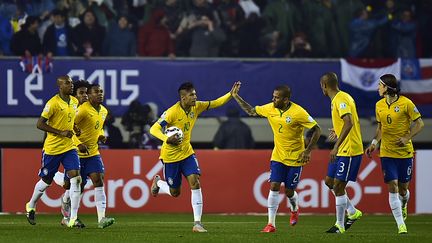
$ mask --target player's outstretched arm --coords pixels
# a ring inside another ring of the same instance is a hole
[[[231,91],[231,93],[233,97],[242,109],[250,116],[259,116],[256,112],[254,108],[248,103],[238,94],[241,84],[242,83],[238,81],[235,85]]]
[[[237,90],[237,93],[241,83],[242,82],[238,81],[234,83],[230,92],[222,96],[215,100],[210,101],[209,108],[207,109],[211,109],[219,107],[225,104],[233,97],[233,93]]]

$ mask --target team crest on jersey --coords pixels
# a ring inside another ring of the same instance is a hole
[[[399,112],[400,110],[399,106],[396,106],[394,109],[395,112]]]
[[[287,116],[289,117],[286,117],[286,122],[287,124],[291,123],[291,117]]]
[[[50,109],[50,105],[48,104],[46,104],[43,110],[45,113],[48,113]]]
[[[173,180],[170,176],[167,181],[169,185],[173,185]]]
[[[415,113],[419,113],[418,109],[416,109],[418,108],[414,106],[414,111]]]
[[[348,106],[347,105],[346,103],[340,103],[339,107],[341,108],[339,109],[344,109]]]
[[[194,118],[194,114],[195,115],[193,111],[189,113],[189,117],[192,118]]]

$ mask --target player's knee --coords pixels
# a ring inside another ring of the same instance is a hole
[[[325,184],[330,190],[334,190],[333,189],[334,186],[332,181],[330,181],[326,180],[325,183]]]
[[[99,177],[98,178],[94,178],[92,181],[92,182],[95,188],[96,187],[102,187],[103,185],[103,179]]]

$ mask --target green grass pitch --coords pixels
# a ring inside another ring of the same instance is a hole
[[[84,229],[68,229],[60,225],[61,215],[41,214],[37,217],[37,225],[33,226],[28,223],[24,215],[0,215],[0,242],[87,242],[91,243],[102,242],[106,243],[111,242],[198,242],[306,242],[320,243],[325,242],[411,242],[415,243],[432,242],[432,215],[409,215],[407,222],[408,235],[398,235],[394,219],[391,215],[365,215],[352,226],[344,235],[330,234],[323,233],[335,222],[334,216],[300,215],[299,224],[293,227],[289,226],[289,215],[281,215],[277,217],[277,233],[261,233],[260,231],[265,225],[268,218],[264,215],[259,216],[247,215],[204,215],[203,222],[209,233],[192,233],[192,214],[126,214],[110,215],[116,218],[116,223],[111,227],[104,229],[97,229],[96,215],[80,215],[81,220],[88,226]]]

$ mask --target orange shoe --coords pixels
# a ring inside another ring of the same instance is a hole
[[[295,212],[291,211],[290,222],[291,226],[295,226],[297,224],[299,215],[299,210],[298,210]]]
[[[276,232],[276,228],[271,224],[268,224],[268,226],[267,224],[263,230],[261,230],[261,232],[270,233]]]

